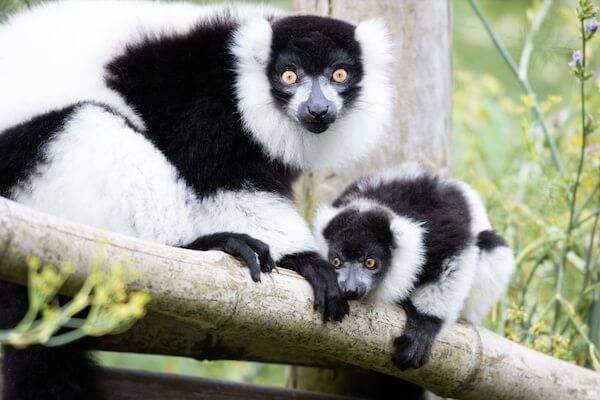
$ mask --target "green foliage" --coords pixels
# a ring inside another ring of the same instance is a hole
[[[462,70],[456,71],[455,112],[455,131],[458,135],[456,150],[456,174],[471,183],[484,195],[496,227],[508,237],[515,250],[518,268],[508,299],[490,316],[490,326],[511,339],[552,355],[600,370],[599,332],[600,316],[600,255],[598,241],[600,209],[600,144],[593,113],[600,105],[598,76],[593,73],[591,55],[598,46],[595,31],[590,31],[588,24],[595,19],[598,10],[590,0],[579,0],[576,12],[560,13],[563,25],[570,27],[569,34],[580,39],[573,52],[561,51],[565,56],[560,61],[564,78],[554,87],[558,93],[572,90],[576,93],[568,105],[560,94],[538,97],[531,86],[521,85],[522,93],[506,92],[501,82],[489,74],[476,74]],[[545,15],[536,27],[534,23],[549,1],[536,1],[526,13],[530,26],[524,40],[523,51],[532,45],[536,32],[544,22]],[[557,156],[564,168],[559,168],[548,145],[556,142]],[[528,81],[528,70],[520,70],[515,76],[522,81]],[[480,16],[498,41],[498,36],[487,21]],[[571,79],[575,85],[564,86],[566,79]],[[544,126],[548,127],[549,138],[544,135]],[[507,51],[503,58],[513,58]],[[571,64],[566,55],[572,56]]]
[[[106,274],[97,268],[89,275],[79,292],[67,304],[60,306],[57,300],[58,292],[76,268],[71,264],[63,264],[57,268],[50,265],[41,266],[38,258],[29,258],[29,309],[23,320],[12,331],[0,331],[0,342],[20,348],[35,344],[42,344],[50,347],[63,345],[86,336],[99,336],[124,332],[145,315],[145,306],[151,298],[148,294],[140,292],[127,292],[123,266],[114,264]],[[88,312],[85,320],[76,316],[87,308]]]

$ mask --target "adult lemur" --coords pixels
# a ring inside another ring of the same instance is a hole
[[[79,222],[165,244],[200,249],[220,249],[246,260],[254,280],[272,269],[272,258],[282,267],[296,270],[314,286],[316,307],[322,310],[325,319],[341,320],[349,308],[328,262],[319,256],[313,236],[292,202],[289,184],[302,170],[341,165],[373,148],[391,115],[390,44],[386,29],[379,21],[367,21],[356,26],[329,18],[284,15],[272,9],[252,7],[202,7],[189,4],[128,1],[66,1],[49,3],[10,18],[0,29],[0,194],[23,204]],[[93,399],[99,397],[92,369],[79,344],[51,349],[36,347],[20,351],[6,347],[3,363],[5,399]],[[26,291],[20,286],[0,282],[0,328],[10,328],[22,317],[27,306]]]
[[[338,283],[348,299],[359,299],[365,296],[401,306],[406,310],[407,322],[403,335],[395,339],[396,350],[392,360],[400,369],[417,368],[427,362],[433,341],[443,326],[452,324],[459,316],[477,325],[506,288],[515,265],[512,252],[503,238],[493,231],[484,206],[477,192],[463,182],[441,178],[427,174],[414,164],[406,164],[369,178],[361,179],[347,188],[332,204],[321,207],[315,217],[314,228],[323,253],[330,261],[338,276]]]

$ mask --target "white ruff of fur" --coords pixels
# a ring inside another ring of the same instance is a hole
[[[266,73],[267,64],[269,60],[272,30],[268,21],[261,18],[249,20],[240,26],[236,33],[231,50],[237,61],[236,74],[236,94],[243,123],[272,158],[302,169],[312,169],[338,167],[344,163],[352,162],[365,155],[376,146],[390,124],[393,100],[393,86],[390,81],[393,57],[390,36],[382,21],[378,20],[369,20],[358,25],[355,31],[355,38],[361,44],[364,72],[360,94],[351,109],[347,109],[327,131],[319,135],[308,132],[296,121],[275,105]]]

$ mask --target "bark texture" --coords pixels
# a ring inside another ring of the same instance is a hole
[[[431,361],[420,370],[407,372],[398,371],[390,361],[393,340],[403,329],[404,315],[397,307],[353,304],[350,316],[342,323],[323,323],[319,314],[312,310],[312,290],[304,280],[294,273],[284,270],[263,276],[262,283],[252,283],[247,270],[234,259],[220,252],[197,252],[158,245],[72,223],[34,211],[0,197],[0,279],[24,283],[27,279],[26,258],[31,255],[39,256],[44,263],[70,262],[79,267],[64,288],[64,294],[73,295],[97,262],[100,251],[105,265],[120,261],[137,270],[139,275],[129,286],[151,293],[150,315],[125,334],[104,339],[102,348],[107,350],[134,351],[183,355],[203,359],[237,359],[317,366],[358,367],[402,378],[425,387],[444,397],[471,399],[600,399],[600,375],[518,345],[480,328],[459,323],[440,336],[434,345]]]

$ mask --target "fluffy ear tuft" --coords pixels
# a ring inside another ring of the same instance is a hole
[[[322,255],[326,258],[328,250],[328,245],[326,240],[323,235],[323,231],[331,221],[337,214],[339,210],[328,204],[319,207],[313,219],[313,229],[314,235]]]
[[[357,25],[355,32],[355,38],[360,43],[363,56],[363,61],[369,68],[378,69],[369,72],[377,73],[391,74],[393,66],[394,56],[394,47],[391,33],[382,18],[376,18],[363,21]]]
[[[234,34],[232,52],[237,58],[242,67],[248,68],[252,66],[264,68],[268,62],[270,54],[272,37],[272,29],[270,24],[265,18],[252,18],[243,21]]]

